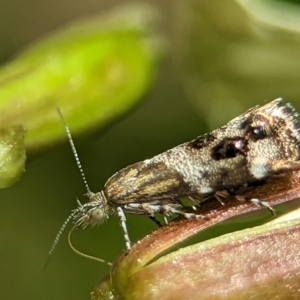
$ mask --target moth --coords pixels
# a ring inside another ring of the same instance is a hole
[[[50,251],[52,253],[62,232],[72,218],[75,225],[84,228],[90,225],[100,224],[109,219],[110,215],[117,214],[124,234],[126,248],[130,249],[131,245],[126,225],[125,213],[148,216],[154,219],[156,214],[162,214],[167,222],[169,217],[176,215],[182,215],[187,218],[206,218],[205,215],[197,214],[197,205],[214,197],[221,203],[223,198],[234,195],[237,201],[249,201],[273,211],[269,204],[257,198],[248,199],[238,192],[240,188],[255,185],[262,185],[270,178],[274,176],[283,176],[292,170],[298,170],[300,166],[300,125],[297,119],[298,115],[290,103],[284,104],[280,98],[261,106],[256,106],[230,121],[224,126],[166,151],[151,158],[132,164],[119,171],[109,178],[101,191],[96,193],[91,192],[87,184],[69,129],[65,126],[77,163],[84,180],[87,190],[88,202],[83,204],[78,199],[78,207],[74,209],[61,228]],[[187,198],[191,201],[194,212],[187,211],[187,207],[181,202],[182,198]]]

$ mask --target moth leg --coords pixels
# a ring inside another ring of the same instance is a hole
[[[195,219],[203,219],[207,220],[208,218],[202,214],[188,213],[175,207],[170,204],[166,204],[164,205],[151,205],[153,206],[157,206],[158,211],[156,212],[163,214],[165,218],[168,217],[170,217],[175,214],[184,216],[185,218],[190,219],[194,218]],[[178,205],[177,206],[178,208]]]
[[[265,201],[261,201],[261,200],[257,198],[254,198],[250,199],[251,202],[261,207],[263,207],[267,208],[268,211],[274,216],[276,215],[274,210],[270,205],[269,203]]]
[[[165,224],[168,224],[168,220],[167,217],[171,217],[173,213],[165,213],[162,211],[162,207],[167,205],[163,205],[144,203],[129,203],[124,206],[125,210],[129,213],[136,214],[149,215],[149,218],[153,221],[160,227],[163,225],[155,218],[155,213],[160,213],[164,215],[164,218]],[[173,203],[175,204],[168,204],[168,206],[178,206],[178,204]]]
[[[125,239],[126,249],[129,250],[130,250],[131,246],[131,242],[128,233],[126,223],[126,218],[122,208],[121,207],[117,207],[117,214],[119,218],[120,222],[120,226],[122,227],[124,239]]]
[[[225,204],[222,200],[222,198],[226,198],[230,195],[229,194],[227,190],[220,190],[222,191],[218,191],[214,193],[214,196],[220,204],[224,206]]]
[[[157,204],[145,203],[141,204],[135,203],[129,203],[124,206],[124,208],[129,212],[140,211],[140,213],[143,209],[144,214],[148,214],[148,215],[152,216],[156,213],[159,213],[164,215],[164,219],[167,225],[167,217],[172,217],[173,214],[181,215],[188,219],[192,218],[201,219],[207,219],[207,217],[203,215],[198,215],[194,213],[187,213],[179,209],[180,205],[174,203],[172,204]]]
[[[167,214],[171,213],[172,214],[182,215],[183,216],[188,219],[200,219],[207,220],[210,219],[206,216],[201,214],[190,213],[187,213],[181,210],[175,209],[177,208],[168,207],[164,209],[166,209],[168,210]],[[167,206],[166,204],[165,206]]]
[[[197,207],[200,207],[200,205],[193,197],[189,196],[188,197],[188,198],[191,204],[192,204],[192,208],[193,210],[197,210]]]
[[[245,197],[238,195],[236,195],[235,198],[239,201],[244,201],[242,202],[249,201],[253,203],[258,206],[266,208],[274,217],[276,215],[275,211],[270,204],[266,201],[261,201],[260,199],[256,198],[246,199]]]
[[[277,172],[281,172],[286,171],[284,172],[293,171],[298,171],[300,168],[300,161],[294,161],[278,160],[280,161],[276,162],[272,168],[273,171]]]
[[[154,216],[149,216],[149,219],[153,221],[158,227],[162,227],[162,225],[160,221]]]
[[[169,223],[166,215],[162,216],[164,217],[164,221],[166,225]]]

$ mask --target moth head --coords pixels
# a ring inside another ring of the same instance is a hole
[[[110,209],[106,198],[103,192],[93,193],[89,191],[87,195],[89,198],[89,202],[83,204],[77,199],[78,207],[73,211],[74,213],[73,218],[73,222],[77,227],[81,227],[85,228],[89,225],[93,226],[95,225],[104,223],[109,217],[109,213]]]
[[[109,218],[109,211],[112,210],[109,206],[106,198],[103,192],[93,193],[88,189],[87,195],[89,198],[89,202],[82,204],[77,198],[78,208],[74,209],[69,216],[64,222],[55,238],[50,250],[48,254],[48,258],[44,265],[44,269],[45,268],[57,245],[63,232],[70,221],[73,220],[74,225],[75,225],[69,234],[69,243],[72,249],[76,252],[80,254],[80,252],[75,250],[70,241],[70,235],[75,227],[80,227],[84,228],[89,225],[93,226],[97,224],[101,224]],[[98,261],[106,262],[103,260],[99,259]]]

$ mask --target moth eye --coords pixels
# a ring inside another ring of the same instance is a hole
[[[95,209],[94,209],[91,214],[91,225],[100,224],[104,222],[107,218],[107,214],[106,213],[103,209],[99,208]]]
[[[245,140],[241,138],[237,138],[233,139],[227,139],[223,141],[213,148],[212,153],[212,158],[216,160],[227,159],[236,157],[239,154],[244,154],[244,151],[247,146],[247,144]]]

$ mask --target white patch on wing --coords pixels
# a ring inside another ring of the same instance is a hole
[[[256,158],[251,161],[250,167],[250,171],[253,176],[257,179],[262,179],[269,175],[269,168],[268,159],[266,158]]]
[[[199,188],[199,192],[202,194],[206,194],[210,193],[214,191],[213,188],[212,188],[209,186],[203,186]]]
[[[147,159],[143,161],[145,165],[147,165],[152,162],[152,159]]]

